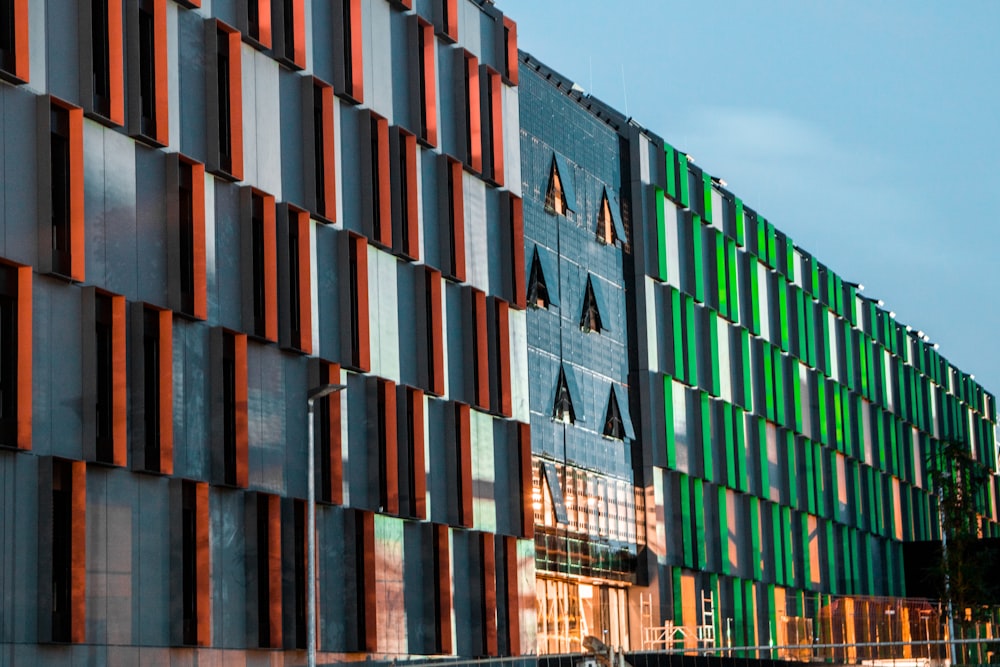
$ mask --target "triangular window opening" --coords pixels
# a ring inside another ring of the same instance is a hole
[[[617,240],[615,234],[614,225],[609,202],[606,193],[602,198],[602,202],[598,217],[597,234],[598,240],[605,244],[611,245]]]
[[[555,160],[553,160],[545,203],[546,210],[557,215],[565,215],[567,208],[564,192],[560,176]]]
[[[580,324],[581,328],[584,332],[592,332],[599,333],[602,329],[602,324],[601,315],[594,292],[593,286],[590,278],[588,277],[586,287]]]
[[[604,425],[603,436],[607,438],[619,440],[624,440],[625,436],[625,430],[624,425],[614,389],[612,388],[609,399]]]
[[[567,424],[573,424],[575,421],[575,413],[564,370],[560,369],[557,385],[553,410],[553,420]]]
[[[541,263],[536,250],[532,257],[532,263],[529,277],[528,296],[527,301],[532,307],[543,308],[547,308],[550,304],[550,299],[548,289],[545,281],[545,277],[541,267]]]

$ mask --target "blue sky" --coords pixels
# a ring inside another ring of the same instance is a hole
[[[519,46],[595,95],[691,155],[711,174],[725,179],[733,192],[847,280],[864,283],[866,295],[883,300],[901,321],[927,333],[948,359],[994,393],[1000,391],[1000,314],[995,291],[1000,225],[1000,1],[863,0],[689,0],[683,3],[628,0],[498,0],[497,6],[518,23]]]

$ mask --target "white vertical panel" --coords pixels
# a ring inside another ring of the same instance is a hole
[[[680,279],[681,269],[678,230],[678,208],[672,201],[664,197],[663,212],[667,266],[667,283],[680,290]]]
[[[362,12],[365,31],[364,68],[366,105],[388,120],[389,124],[394,124],[393,114],[392,67],[392,47],[391,42],[392,34],[390,22],[392,10],[389,4],[383,0],[376,0],[371,2],[362,3],[364,8]]]
[[[371,372],[379,377],[391,380],[396,383],[400,382],[398,297],[397,295],[396,258],[368,244],[370,331]]]
[[[491,532],[496,532],[496,504],[494,498],[495,480],[494,463],[493,419],[491,415],[471,409],[470,414],[471,445],[473,486],[473,529]]]
[[[483,61],[480,23],[483,18],[480,8],[467,0],[459,0],[457,4],[458,12],[458,30],[459,46],[463,47],[478,58]]]
[[[720,394],[723,399],[729,403],[733,403],[732,390],[732,386],[730,362],[730,326],[724,318],[719,317],[716,320],[716,329],[717,341],[720,383]]]
[[[892,366],[892,356],[887,349],[883,349],[885,376],[887,407],[890,412],[895,412],[895,398],[893,377],[894,375],[894,370]]]
[[[281,130],[279,83],[279,74],[280,68],[277,62],[261,52],[253,51],[255,64],[255,137],[256,141],[255,182],[261,189],[272,195],[279,201],[283,199],[281,188],[281,149],[280,142]],[[294,124],[301,125],[301,119],[293,119]]]
[[[827,343],[829,346],[831,362],[831,376],[835,381],[840,382],[841,374],[839,348],[840,350],[839,342],[843,334],[843,329],[838,318],[834,315],[833,311],[826,311],[828,322],[828,329],[830,333]]]
[[[527,339],[526,329],[527,315],[525,311],[509,309],[511,382],[512,419],[528,424],[530,420],[529,405],[529,394]]]
[[[721,232],[723,231],[724,209],[724,201],[721,193],[714,188],[711,191],[712,213],[712,221],[711,225]]]
[[[311,315],[311,337],[313,353],[319,356],[323,356],[324,351],[319,349],[320,333],[320,317],[318,309],[318,285],[317,240],[317,222],[310,217],[309,224],[309,243],[310,301],[308,305]],[[343,442],[347,442],[346,438]]]
[[[770,327],[769,300],[769,272],[767,268],[759,262],[754,262],[758,277],[759,315],[760,321],[761,337],[773,343]]]
[[[243,180],[248,183],[256,185],[260,182],[257,177],[257,117],[259,110],[257,104],[257,80],[256,76],[258,52],[251,45],[240,41],[241,65],[242,121],[243,151]]]
[[[792,283],[800,287],[804,287],[802,255],[800,251],[796,249],[793,253],[793,258],[794,278]]]
[[[486,184],[478,178],[462,170],[464,206],[466,263],[466,282],[485,292],[489,292],[489,264],[491,257],[496,258],[499,254],[490,252],[487,245],[486,208]]]
[[[216,246],[215,195],[215,177],[206,171],[204,175],[205,180],[204,191],[205,246],[206,266],[207,306],[207,319],[211,322],[220,322],[221,315],[217,290],[216,261]]]
[[[644,278],[643,286],[645,293],[645,309],[646,315],[645,319],[647,328],[646,334],[648,362],[648,368],[653,369],[659,369],[658,348],[659,337],[660,333],[657,328],[658,314],[652,311],[652,306],[656,303],[655,296],[655,282],[653,278],[647,275]],[[664,326],[670,326],[665,321]]]
[[[181,11],[174,2],[166,2],[167,46],[168,123],[169,135],[169,144],[171,148],[179,149],[181,145],[180,106],[179,94],[180,84],[179,77],[178,38],[178,12]]]
[[[520,141],[519,114],[519,88],[503,85],[503,125],[504,135],[503,140],[505,179],[504,185],[512,194],[521,197]]]
[[[640,177],[643,182],[650,183],[650,173],[649,154],[651,150],[659,153],[659,148],[653,148],[648,138],[644,134],[640,134],[639,156],[640,160]]]

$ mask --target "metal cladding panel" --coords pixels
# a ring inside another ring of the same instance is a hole
[[[389,72],[388,81],[391,91],[391,104],[393,124],[405,127],[415,132],[419,130],[419,119],[413,116],[414,92],[419,95],[419,87],[411,85],[411,27],[415,21],[413,15],[397,11],[390,11],[387,30],[389,59],[388,65],[382,72]]]
[[[63,289],[64,285],[60,280],[37,276],[33,282],[34,324],[33,347],[35,352],[32,376],[55,374],[60,377],[60,382],[44,383],[33,391],[32,448],[39,455],[49,454],[74,459],[83,459],[81,439],[82,416],[78,408],[82,394],[82,350],[80,330],[82,319],[81,300],[78,292]],[[41,354],[41,350],[60,350],[59,359],[47,354]]]
[[[209,119],[206,86],[207,69],[206,64],[206,34],[203,17],[196,12],[180,11],[177,15],[178,34],[177,41],[178,72],[179,138],[176,143],[181,152],[201,162],[205,162],[208,156],[208,127]]]
[[[75,102],[82,99],[80,88],[80,48],[79,35],[80,15],[83,10],[83,3],[74,3],[69,6],[60,8],[64,11],[46,11],[40,21],[46,28],[44,36],[38,43],[43,46],[46,54],[47,91],[52,95]],[[39,81],[32,86],[43,83]],[[40,18],[34,15],[32,19]]]
[[[425,150],[418,153],[418,165],[421,181],[420,195],[422,207],[421,211],[423,247],[423,261],[430,266],[441,267],[442,257],[443,235],[447,233],[446,222],[439,213],[439,207],[445,204],[439,195],[442,189],[439,182],[444,175],[439,167],[439,155],[433,151]]]
[[[244,159],[245,171],[243,178],[271,194],[278,200],[284,200],[282,170],[274,168],[281,162],[282,154],[281,137],[283,132],[274,130],[282,127],[286,122],[294,126],[299,116],[287,118],[282,114],[279,79],[283,71],[276,62],[265,54],[244,47],[243,52],[245,65],[243,96],[244,124],[247,140],[244,144]]]
[[[365,100],[367,106],[386,118],[390,124],[398,123],[393,114],[394,104],[392,47],[395,36],[392,31],[392,19],[396,14],[387,2],[367,2],[362,4],[364,11],[365,57],[364,64],[365,89],[368,94]]]
[[[398,295],[396,290],[398,261],[395,257],[368,245],[370,301],[372,364],[371,372],[399,383],[400,377],[400,340],[401,320],[399,316]]]
[[[249,597],[247,570],[247,549],[255,548],[253,535],[248,533],[247,494],[234,490],[212,488],[209,506],[209,521],[210,547],[208,557],[211,563],[210,598],[214,603],[211,641],[214,646],[247,646],[247,621],[244,611],[250,606],[256,607]]]
[[[334,52],[341,44],[340,40],[336,38],[334,14],[336,2],[308,2],[307,7],[307,14],[311,14],[311,21],[307,21],[308,41],[310,52],[309,64],[313,74],[324,81],[335,82],[335,57]]]
[[[0,91],[0,124],[3,134],[4,159],[0,169],[0,211],[4,214],[0,220],[0,230],[4,231],[0,244],[4,258],[26,264],[36,264],[39,250],[38,236],[40,211],[38,198],[22,194],[38,192],[43,185],[39,172],[48,161],[40,157],[36,143],[40,128],[39,101],[32,92],[22,87],[1,86]]]
[[[306,124],[311,125],[312,115],[312,108],[306,108],[307,101],[311,101],[312,96],[304,91],[312,86],[312,79],[284,69],[278,69],[276,96],[280,104],[278,113],[280,117],[279,132],[275,133],[273,127],[268,129],[277,144],[280,153],[273,158],[280,166],[280,171],[274,168],[274,162],[262,167],[269,173],[280,174],[282,196],[275,198],[302,208],[309,208],[306,192],[309,188],[306,182],[305,164],[313,159],[305,154],[312,150],[311,132],[306,132]]]
[[[423,300],[420,291],[421,281],[418,277],[418,271],[422,271],[410,263],[398,263],[396,267],[394,286],[397,297],[398,319],[400,329],[409,332],[409,335],[397,336],[398,370],[399,383],[415,386],[421,386],[421,361],[426,353],[423,349],[425,338],[419,328],[424,316],[418,314],[423,307]],[[401,294],[404,298],[398,298]]]
[[[248,393],[249,457],[250,480],[253,487],[275,493],[285,493],[289,470],[286,462],[288,443],[292,439],[287,422],[285,384],[285,356],[274,346],[254,343],[248,346],[248,381],[250,389]]]
[[[379,507],[379,472],[377,464],[377,444],[378,413],[375,393],[370,387],[372,378],[358,374],[348,374],[346,382],[348,386],[347,395],[346,413],[341,416],[347,420],[347,440],[344,446],[346,457],[343,472],[345,485],[348,490],[344,501],[352,507],[374,510]]]
[[[143,600],[169,601],[171,585],[171,530],[143,531],[143,527],[170,520],[170,482],[167,478],[146,476],[132,476],[128,479],[132,494],[130,505],[136,509],[131,515],[132,552],[124,556],[134,562],[131,583],[119,582],[128,592],[128,608],[133,618],[133,638],[129,638],[125,643],[155,645],[170,637],[171,610],[169,604],[142,604]],[[135,589],[143,591],[141,596],[132,594]]]
[[[605,296],[605,287],[602,280],[593,274],[588,274],[586,284],[590,286],[599,312],[601,316],[601,333],[613,331],[618,323],[612,318],[613,313],[608,306],[608,302]]]
[[[116,131],[104,130],[103,135],[104,161],[104,208],[107,213],[103,218],[105,233],[104,238],[105,276],[91,276],[90,280],[132,300],[137,297],[139,277],[145,268],[137,264],[138,247],[136,230],[137,222],[137,182],[135,142]]]
[[[369,147],[363,145],[362,137],[368,135],[368,131],[361,124],[369,122],[371,116],[367,110],[344,105],[340,114],[339,138],[342,169],[338,170],[341,178],[343,197],[339,198],[342,208],[340,221],[346,229],[359,233],[365,233],[365,214],[363,202],[368,180],[364,171],[364,151],[370,151]]]
[[[341,288],[340,267],[343,261],[340,255],[340,232],[324,225],[315,225],[313,231],[315,242],[314,258],[315,274],[315,286],[314,291],[316,299],[314,327],[318,328],[317,348],[313,354],[329,359],[341,360],[341,351],[340,330],[344,319],[341,313]]]
[[[161,306],[168,305],[167,286],[168,282],[167,259],[168,233],[166,210],[166,171],[167,163],[161,151],[136,146],[134,172],[136,180],[135,222],[137,281],[136,299]]]
[[[88,604],[87,635],[89,640],[99,644],[128,645],[138,630],[133,613],[131,592],[138,562],[131,558],[139,540],[133,529],[137,524],[138,497],[133,476],[115,474],[113,470],[94,467],[88,476],[87,575]]]
[[[242,306],[244,301],[243,290],[244,283],[250,279],[245,276],[253,276],[249,266],[245,271],[241,264],[241,249],[244,227],[250,227],[244,224],[240,199],[240,188],[221,179],[210,178],[214,195],[214,208],[215,252],[210,265],[214,266],[215,288],[213,292],[217,307],[214,318],[222,326],[238,331],[244,330]]]

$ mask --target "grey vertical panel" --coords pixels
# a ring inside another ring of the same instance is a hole
[[[210,479],[209,450],[212,440],[211,436],[209,407],[211,359],[209,352],[209,328],[179,318],[174,321],[173,377],[174,381],[174,473],[176,477],[205,480]]]
[[[503,37],[503,23],[502,16],[492,7],[487,6],[481,9],[477,7],[477,12],[469,12],[471,21],[470,30],[475,28],[479,41],[477,53],[480,59],[481,64],[486,64],[503,74],[506,67],[503,59],[506,53],[502,53]]]
[[[106,283],[106,235],[107,213],[105,197],[105,177],[106,171],[104,137],[104,133],[111,131],[86,118],[83,123],[85,211],[84,237],[85,241],[85,262],[86,278],[90,282],[102,285]],[[44,254],[52,254],[50,250],[39,247],[40,260]]]
[[[341,181],[341,190],[338,197],[342,216],[340,220],[344,228],[361,233],[365,232],[363,204],[365,189],[365,184],[371,182],[362,170],[364,150],[370,152],[370,147],[363,144],[363,138],[368,136],[370,117],[368,110],[342,104],[340,116],[341,120],[339,138],[340,148],[340,160],[337,171]]]
[[[212,645],[221,648],[242,648],[247,646],[247,626],[245,614],[251,603],[247,596],[248,585],[245,566],[248,548],[245,522],[246,512],[244,500],[247,494],[241,491],[213,487],[211,491],[210,512],[210,541],[212,572],[211,582],[212,608]]]
[[[431,549],[431,536],[430,525],[422,522],[406,522],[404,526],[403,547],[404,552],[403,573],[405,592],[405,604],[406,630],[408,642],[407,652],[413,654],[424,654],[433,652],[435,636],[435,629],[432,621],[434,612],[433,593],[431,583],[433,576],[433,553]]]
[[[318,322],[319,332],[315,354],[325,359],[334,360],[341,360],[340,335],[341,317],[339,268],[341,264],[341,232],[325,225],[315,225],[316,284],[317,304],[314,313],[318,314]]]
[[[519,99],[520,93],[518,88],[514,87],[503,86],[503,127],[504,131],[503,144],[505,159],[505,186],[513,195],[522,196],[520,135]]]
[[[179,43],[178,14],[185,12],[174,3],[166,3],[167,45],[167,51],[169,55],[167,61],[168,112],[170,148],[176,150],[181,144],[181,119],[179,57]]]
[[[167,290],[168,277],[167,264],[169,224],[166,214],[167,210],[166,172],[167,162],[163,152],[136,145],[134,171],[136,180],[135,219],[135,236],[137,252],[135,261],[137,265],[137,290],[134,298],[164,307],[168,305]]]
[[[307,117],[311,122],[312,114],[312,79],[281,69],[277,81],[281,121],[278,130],[279,135],[278,142],[279,154],[271,158],[279,163],[267,167],[268,171],[278,175],[276,167],[280,165],[280,183],[281,197],[275,197],[306,209],[307,204],[305,192],[308,187],[304,170],[306,145],[303,132]],[[310,104],[306,106],[307,99]]]
[[[422,209],[423,261],[428,265],[437,268],[442,268],[441,248],[442,242],[441,221],[443,217],[439,211],[439,180],[441,176],[439,164],[439,155],[434,151],[418,148],[418,156],[421,181],[420,186]]]
[[[240,42],[242,114],[243,180],[259,186],[260,178],[258,167],[258,142],[260,138],[258,127],[258,121],[261,110],[258,106],[258,69],[266,66],[261,59],[271,60],[266,56],[259,53],[249,44]],[[211,79],[208,83],[209,95],[217,89],[215,84]],[[272,93],[272,97],[277,92],[276,85]],[[278,63],[271,61],[276,68]]]
[[[415,35],[412,31],[416,24],[411,14],[391,10],[389,20],[390,45],[389,77],[385,77],[391,88],[392,123],[406,128],[415,134],[419,133],[418,120],[412,115],[413,95],[419,92],[415,75],[417,68],[413,61],[417,60],[411,54],[415,55]]]
[[[394,39],[390,22],[392,11],[388,2],[376,0],[372,2],[362,2],[364,23],[363,30],[365,36],[364,51],[365,103],[372,109],[387,119],[390,125],[396,123],[393,114],[393,83],[392,72],[393,64],[391,43]]]
[[[344,445],[347,451],[347,461],[344,466],[343,477],[349,489],[350,495],[350,503],[352,507],[374,510],[378,508],[379,498],[378,471],[378,443],[377,432],[378,428],[377,409],[373,378],[352,373],[347,376],[347,394],[346,411],[342,412],[342,418],[346,417],[348,424],[348,440]],[[375,466],[371,460],[371,454],[374,454]]]
[[[397,335],[398,367],[399,383],[415,386],[422,386],[418,361],[420,354],[418,347],[425,337],[420,334],[418,326],[419,319],[417,313],[418,305],[423,303],[418,287],[422,282],[417,279],[418,271],[423,274],[423,269],[415,269],[413,264],[398,262],[395,274],[397,297],[396,301],[399,330],[403,335]]]
[[[455,49],[450,45],[439,39],[434,39],[438,49],[436,56],[438,71],[437,86],[439,94],[437,102],[438,120],[438,141],[441,152],[455,156],[464,156],[465,142],[463,130],[457,120],[457,116],[464,102],[456,98],[457,86],[455,77],[462,77],[462,71],[458,64],[464,63],[461,49]]]
[[[34,350],[59,350],[59,356],[54,358],[45,376],[39,379],[45,385],[51,387],[51,403],[48,410],[39,416],[38,407],[34,408],[33,425],[44,420],[50,421],[51,435],[51,454],[82,461],[81,438],[82,425],[81,414],[82,376],[81,361],[83,357],[81,346],[81,302],[79,290],[67,289],[64,283],[55,279],[44,281],[40,277],[33,287],[36,292],[44,289],[50,294],[50,327],[47,340]],[[35,322],[36,337],[40,330]],[[50,356],[38,354],[37,357]]]
[[[345,551],[350,545],[346,544],[344,523],[345,519],[345,511],[342,507],[326,506],[319,506],[316,515],[318,536],[317,543],[317,575],[319,583],[317,598],[320,611],[319,617],[318,640],[323,651],[344,651],[347,645],[346,620],[348,614],[357,611],[352,608],[348,609],[349,605],[346,587],[348,575],[346,564]]]
[[[49,90],[48,77],[46,36],[48,31],[47,10],[46,3],[40,2],[30,2],[28,3],[30,83],[31,88],[40,91]]]
[[[38,175],[40,161],[37,149],[39,107],[48,105],[30,92],[20,87],[3,86],[1,94],[3,99],[3,172],[2,176],[3,208],[4,257],[26,264],[37,265],[38,251],[38,229],[41,217],[38,207],[38,198],[34,196],[40,185]],[[44,129],[47,137],[48,131],[47,125]]]
[[[176,140],[172,137],[172,144],[179,145],[181,152],[201,162],[205,162],[207,157],[208,125],[208,104],[206,98],[206,78],[208,74],[206,64],[215,62],[215,56],[206,52],[207,45],[205,21],[196,13],[191,11],[179,11],[178,16],[178,37],[177,52],[179,76],[178,87],[178,100],[180,112],[180,137]]]
[[[286,437],[284,379],[284,357],[275,346],[250,343],[248,347],[249,379],[249,414],[252,429],[255,420],[257,424],[256,434],[251,430],[250,445],[250,473],[251,485],[277,494],[287,494],[285,483]]]
[[[252,267],[246,267],[245,272],[242,263],[242,229],[250,222],[242,219],[240,188],[224,181],[212,178],[208,183],[214,183],[215,203],[215,251],[214,256],[216,287],[214,291],[218,306],[214,319],[221,325],[237,331],[245,331],[242,307],[244,300],[244,283],[252,283]],[[247,189],[244,196],[250,195]],[[206,228],[210,222],[206,219]],[[210,184],[206,184],[207,191]]]
[[[476,632],[481,613],[479,609],[481,602],[478,574],[481,567],[480,551],[478,547],[478,531],[452,531],[453,541],[452,577],[456,584],[453,588],[454,594],[453,600],[455,624],[455,647],[457,655],[481,655],[481,628]]]
[[[400,332],[408,331],[407,323],[399,318],[399,299],[396,290],[396,275],[398,267],[404,264],[394,256],[380,250],[369,248],[369,279],[370,309],[371,372],[396,383],[400,382],[399,347]]]
[[[448,523],[449,499],[448,495],[449,491],[447,441],[444,428],[445,410],[451,404],[439,399],[428,397],[426,404],[425,420],[427,431],[427,438],[425,444],[427,458],[429,465],[427,476],[427,484],[429,503],[428,508],[428,520],[439,523]]]
[[[445,345],[452,345],[448,350],[446,370],[450,398],[473,404],[471,388],[473,369],[468,367],[468,361],[472,357],[466,353],[466,347],[473,345],[473,325],[471,315],[470,291],[450,281],[444,281],[444,291],[442,309],[444,315],[445,337]]]
[[[131,597],[131,614],[135,620],[131,641],[125,642],[147,646],[162,646],[170,643],[170,584],[172,577],[170,566],[170,514],[169,481],[166,477],[142,475],[132,475],[128,481],[134,486],[136,511],[132,515],[133,548],[130,555],[133,573],[131,587],[136,592]]]
[[[120,468],[110,468],[94,472],[105,479],[106,553],[107,557],[105,579],[107,642],[112,645],[127,645],[135,642],[134,637],[136,632],[135,619],[132,613],[133,579],[132,555],[134,551],[133,515],[138,504],[138,499],[133,475],[128,471]]]
[[[43,44],[46,48],[48,57],[47,67],[48,81],[48,92],[62,99],[79,105],[81,100],[79,84],[80,73],[79,30],[78,19],[81,8],[79,3],[53,3],[47,3],[44,19],[47,29]],[[29,5],[39,4],[30,1]],[[53,6],[58,4],[58,10]]]
[[[281,395],[283,399],[279,404],[284,410],[282,433],[277,434],[277,442],[283,453],[284,461],[282,470],[284,477],[283,494],[303,498],[307,496],[307,480],[308,430],[306,393],[309,387],[314,386],[309,376],[307,357],[284,355],[274,355],[281,364]]]
[[[482,180],[462,170],[465,219],[466,264],[467,268],[466,282],[487,293],[490,291],[489,270],[490,261],[497,253],[489,251],[487,232],[487,200],[486,196],[487,186]]]
[[[312,19],[311,24],[307,19],[307,30],[311,29],[311,57],[310,64],[315,75],[329,83],[334,83],[334,50],[341,47],[341,42],[335,38],[334,29],[334,2],[310,2],[306,4],[311,8]],[[310,44],[309,37],[306,44]]]
[[[461,46],[480,58],[483,52],[481,44],[481,32],[480,19],[489,20],[488,17],[483,16],[478,6],[472,2],[465,0],[459,0],[457,4],[458,14],[458,35]]]
[[[105,645],[109,643],[108,594],[109,541],[108,534],[107,470],[97,466],[88,466],[86,477],[86,536],[85,540],[86,584],[86,639],[98,645]]]
[[[245,19],[246,7],[246,0],[212,0],[208,3],[202,2],[202,6],[206,13],[219,19],[233,26],[238,25],[242,20],[238,17],[242,14]],[[278,0],[272,0],[273,3]]]
[[[279,200],[283,200],[282,182],[280,166],[281,154],[281,136],[280,128],[283,122],[288,122],[293,126],[297,125],[298,115],[288,119],[282,119],[279,92],[279,75],[282,70],[277,63],[263,54],[254,52],[254,57],[256,64],[256,98],[254,102],[256,113],[256,181],[260,188],[275,196]]]
[[[105,253],[106,259],[105,286],[111,291],[125,296],[132,301],[138,296],[138,278],[142,269],[137,263],[136,206],[137,187],[135,165],[135,142],[118,132],[106,131],[104,135],[105,161]]]

